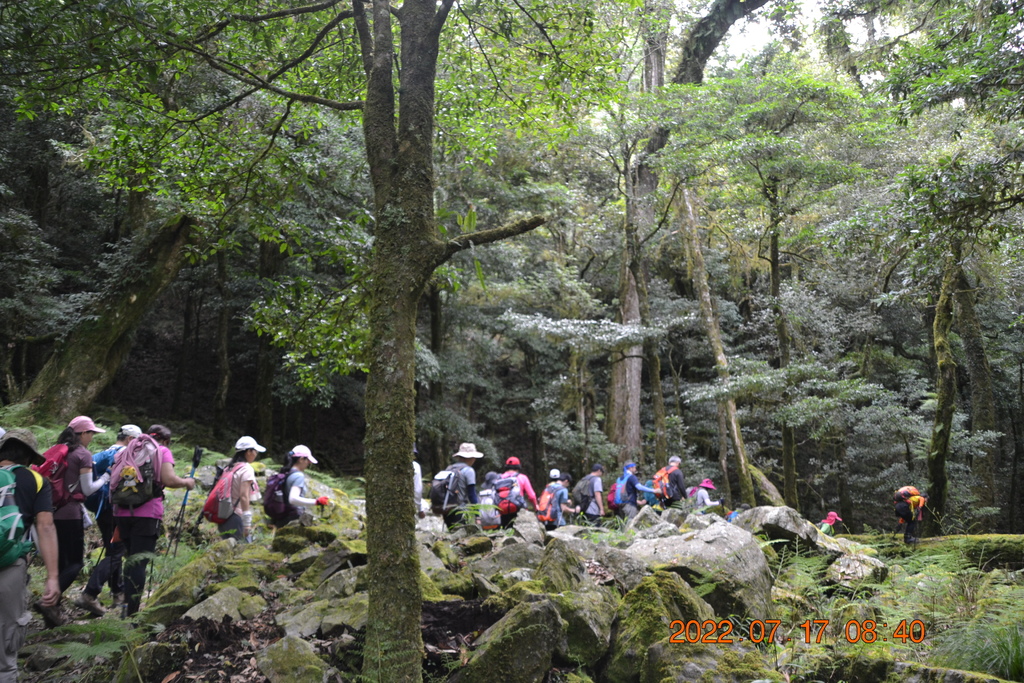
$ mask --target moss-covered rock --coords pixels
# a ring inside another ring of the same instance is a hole
[[[251,572],[260,579],[271,580],[277,577],[281,571],[286,559],[284,554],[272,551],[263,545],[255,544],[244,544],[238,548],[233,557],[224,561],[221,575],[226,576],[243,575]]]
[[[592,664],[600,661],[609,649],[613,623],[620,599],[617,592],[609,588],[591,586],[585,590],[562,593],[551,598],[558,610],[561,617],[567,624],[567,650],[560,655],[562,660]]]
[[[507,545],[492,553],[479,559],[472,558],[468,564],[472,571],[493,579],[495,574],[515,569],[524,568],[534,569],[539,565],[544,556],[544,550],[539,546],[529,543],[520,542]]]
[[[309,567],[324,550],[318,546],[311,545],[289,556],[286,561],[287,570],[292,573],[300,573]]]
[[[324,638],[332,638],[344,633],[353,633],[365,629],[368,615],[368,597],[366,593],[359,593],[348,598],[334,601],[332,607],[323,616],[320,627],[320,632]]]
[[[229,587],[234,588],[247,593],[254,594],[261,592],[262,588],[258,580],[252,574],[248,574],[244,576],[238,576],[232,577],[228,580],[215,583],[209,586],[208,593],[215,593]]]
[[[218,573],[217,557],[213,554],[205,554],[188,563],[155,590],[140,618],[147,623],[156,623],[169,624],[182,615],[201,599],[206,585]]]
[[[452,571],[457,571],[460,565],[460,560],[459,556],[455,551],[451,543],[443,539],[435,542],[431,547],[432,554],[441,561],[445,567]]]
[[[611,649],[603,671],[602,680],[611,683],[634,683],[639,680],[641,671],[645,669],[648,650],[654,644],[668,637],[672,621],[677,620],[687,621],[693,619],[703,622],[714,617],[714,612],[686,582],[676,574],[659,571],[641,581],[637,587],[625,595],[618,609],[613,628]]]
[[[666,637],[649,648],[643,668],[636,680],[640,683],[662,683],[668,681],[675,683],[749,683],[753,681],[784,681],[783,677],[765,664],[764,656],[751,646],[735,644],[729,647],[673,643]]]
[[[581,557],[572,549],[567,541],[560,539],[555,539],[546,546],[543,558],[533,575],[534,579],[539,580],[545,585],[549,592],[558,593],[575,590],[584,582],[591,583],[587,575],[586,568]]]
[[[461,597],[465,599],[472,599],[478,596],[478,590],[474,575],[467,570],[464,569],[457,573],[441,570],[428,573],[442,593]]]
[[[366,569],[364,565],[336,572],[320,585],[313,593],[316,600],[327,600],[335,598],[349,597],[357,592],[361,576]]]
[[[498,612],[508,612],[521,602],[535,602],[546,598],[545,587],[540,581],[526,580],[517,583],[508,588],[484,600],[484,606]]]
[[[366,545],[364,540],[356,540],[341,539],[335,541],[316,558],[311,566],[305,570],[296,582],[296,587],[314,590],[336,572],[346,568],[365,565],[367,561]]]
[[[234,622],[243,618],[239,608],[246,594],[234,587],[226,587],[190,608],[183,616],[196,620],[204,616],[216,622],[221,622],[225,616],[229,616]]]
[[[306,641],[294,636],[286,636],[266,648],[257,658],[257,664],[262,674],[273,683],[325,683],[330,671],[329,665],[318,657],[312,645]]]
[[[315,602],[298,604],[281,612],[276,615],[276,623],[285,630],[286,635],[307,638],[316,635],[325,616],[332,608],[333,600],[320,600]]]
[[[468,556],[483,554],[491,551],[493,547],[493,542],[491,538],[485,535],[479,535],[466,538],[459,541],[458,546],[461,548],[463,555]]]
[[[535,683],[543,680],[551,666],[555,652],[567,650],[565,634],[566,625],[551,600],[520,604],[485,631],[477,641],[477,648],[466,666],[451,679],[453,683],[490,683],[498,678],[509,683]]]

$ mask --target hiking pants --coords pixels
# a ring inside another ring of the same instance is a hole
[[[634,518],[639,514],[639,510],[636,504],[626,502],[622,505],[621,509],[622,515],[625,519],[630,520]]]
[[[25,639],[27,626],[31,618],[28,608],[29,599],[27,566],[25,558],[20,558],[11,565],[0,569],[0,683],[17,683],[17,653]]]
[[[62,519],[54,520],[58,543],[58,559],[59,585],[62,593],[66,591],[76,579],[84,566],[84,535],[83,518],[76,519]]]
[[[243,536],[244,522],[240,515],[233,512],[231,516],[224,522],[218,525],[218,529],[219,533],[222,538],[234,538],[239,543],[244,543],[248,540]]]
[[[138,612],[144,588],[148,559],[134,556],[144,553],[152,553],[156,549],[160,519],[145,517],[117,517],[117,524],[126,549],[126,555],[124,563],[124,582],[126,605],[126,614],[130,616]]]
[[[107,504],[97,517],[97,524],[101,533],[104,550],[103,557],[93,570],[91,574],[84,592],[95,598],[99,596],[105,584],[109,586],[111,594],[123,593],[122,568],[122,562],[125,552],[125,544],[119,540],[112,543],[112,539],[116,526],[111,506]]]

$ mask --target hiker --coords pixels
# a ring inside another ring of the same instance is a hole
[[[684,476],[680,466],[682,457],[673,455],[669,458],[667,466],[658,471],[654,478],[652,487],[655,491],[656,496],[662,505],[666,509],[672,505],[683,501],[686,489]]]
[[[29,469],[29,465],[41,465],[45,459],[38,453],[36,437],[28,429],[13,429],[0,436],[0,465],[10,476],[0,472],[0,476],[13,480],[14,490],[11,499],[0,493],[0,507],[16,506],[24,531],[34,528],[35,548],[41,556],[47,571],[40,606],[48,610],[56,610],[61,593],[59,583],[57,563],[58,545],[51,504],[51,486],[45,478]],[[0,567],[0,683],[15,683],[17,679],[17,653],[25,639],[29,619],[28,555],[33,548],[30,538],[25,538],[26,542],[6,566]],[[17,530],[13,524],[10,531]]]
[[[569,482],[571,478],[567,473],[564,474],[557,469],[552,469],[549,474],[549,483],[545,488],[538,502],[537,509],[537,517],[548,531],[552,531],[566,524],[567,514],[579,513],[579,508],[570,504],[569,495]]]
[[[828,536],[834,536],[835,532],[834,525],[836,521],[842,522],[842,520],[835,511],[829,511],[825,518],[819,522],[818,528],[820,532]]]
[[[103,546],[103,556],[101,561],[94,566],[84,591],[74,601],[75,605],[97,616],[102,616],[107,610],[99,603],[98,598],[105,584],[109,586],[112,598],[111,607],[117,607],[124,602],[122,571],[122,561],[125,551],[125,546],[118,536],[114,539],[116,526],[113,513],[113,508],[109,500],[109,481],[102,488],[87,499],[86,508],[94,510]],[[109,472],[113,465],[116,453],[125,448],[132,439],[141,434],[141,428],[133,424],[125,424],[118,431],[115,442],[111,447],[92,456],[94,478],[107,474],[109,479]]]
[[[459,451],[451,456],[456,462],[436,474],[432,480],[430,494],[432,511],[442,516],[447,529],[451,531],[468,523],[470,514],[467,505],[479,505],[481,501],[476,490],[476,475],[473,467],[477,459],[482,458],[483,454],[478,451],[473,443],[465,442],[459,445]]]
[[[301,517],[304,508],[311,508],[315,505],[325,506],[330,504],[330,500],[326,495],[315,498],[308,498],[308,489],[304,472],[310,465],[319,463],[306,445],[296,445],[287,455],[281,472],[288,474],[282,487],[287,505],[287,512],[277,526],[282,526]]]
[[[598,527],[605,511],[603,500],[603,489],[602,478],[604,469],[602,464],[597,463],[592,466],[591,473],[582,477],[572,490],[572,497],[574,505],[582,510],[585,521]]]
[[[238,543],[251,542],[252,526],[252,502],[259,500],[261,496],[252,464],[266,449],[250,436],[243,436],[236,441],[234,455],[230,464],[230,468],[223,476],[231,475],[230,494],[231,501],[236,501],[231,515],[223,522],[218,525],[218,532],[224,538],[234,538]]]
[[[109,474],[93,479],[93,459],[88,447],[95,434],[107,431],[96,426],[92,419],[86,416],[78,416],[71,420],[58,437],[57,446],[66,446],[66,467],[63,478],[63,487],[70,495],[63,504],[54,506],[53,518],[58,540],[58,568],[61,593],[65,592],[76,579],[84,566],[84,509],[82,503],[86,497],[102,489],[109,480]],[[63,623],[58,605],[52,609],[40,611],[49,628]]]
[[[626,519],[633,519],[639,512],[639,507],[646,503],[645,499],[642,504],[638,499],[638,492],[648,493],[654,493],[654,489],[640,484],[639,480],[636,475],[637,466],[636,462],[627,462],[623,468],[623,475],[616,483],[623,491],[616,494],[616,502],[620,505],[619,514]]]
[[[751,507],[749,504],[743,503],[736,509],[730,512],[726,517],[726,521],[731,522],[735,522],[738,516],[744,512],[751,509]]]
[[[505,463],[505,469],[495,486],[496,496],[499,507],[502,511],[501,518],[501,526],[506,529],[511,528],[520,509],[527,506],[532,510],[536,510],[538,501],[536,495],[527,475],[521,472],[521,464],[519,459],[513,456],[508,458]],[[514,480],[515,484],[511,493],[512,498],[508,500],[507,505],[503,507],[501,482],[505,480]],[[517,485],[519,499],[515,499],[515,489]]]
[[[722,504],[722,500],[712,501],[707,490],[717,490],[710,478],[706,478],[696,486],[691,488],[688,494],[689,498],[696,498],[695,503],[696,510],[703,512],[705,508]]]
[[[491,471],[485,475],[483,484],[481,489],[478,493],[479,501],[479,514],[476,521],[477,525],[483,530],[495,530],[501,527],[501,516],[496,504],[494,496],[494,484],[499,480],[499,473],[495,471]]]
[[[155,552],[160,525],[164,515],[164,501],[162,488],[185,488],[191,491],[195,486],[195,481],[192,477],[179,478],[174,469],[175,460],[169,446],[172,431],[164,425],[153,424],[145,433],[158,444],[155,466],[159,463],[159,477],[154,477],[154,481],[159,482],[153,497],[133,508],[114,504],[114,514],[121,540],[125,543],[124,579],[125,595],[124,616],[132,616],[139,611],[142,593],[145,586],[146,571],[149,560],[146,555]],[[119,481],[112,482],[112,498]]]
[[[927,503],[928,498],[913,486],[903,486],[894,493],[894,508],[900,525],[904,525],[904,542],[908,544],[918,542],[917,534],[918,524],[923,518],[923,509]]]
[[[418,454],[418,449],[414,443],[413,451],[414,457],[413,464],[413,492],[414,508],[417,515],[420,519],[425,518],[425,513],[422,506],[422,493],[423,489],[422,472],[421,466],[415,458]]]

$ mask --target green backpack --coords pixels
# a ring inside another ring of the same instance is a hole
[[[33,550],[34,544],[28,537],[24,524],[23,517],[15,501],[16,476],[13,470],[21,465],[15,465],[8,467],[0,468],[0,567],[7,567],[12,565],[20,558],[26,555]],[[38,489],[42,484],[41,479],[37,473],[36,477]]]

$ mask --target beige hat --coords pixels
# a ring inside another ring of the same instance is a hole
[[[32,461],[28,464],[41,465],[45,462],[45,458],[38,452],[38,443],[34,434],[27,429],[12,429],[0,436],[0,450],[9,441],[14,440],[19,441],[30,449],[34,456]]]
[[[459,451],[452,456],[454,458],[458,457],[475,459],[483,457],[483,454],[477,451],[475,445],[469,442],[460,444]]]

